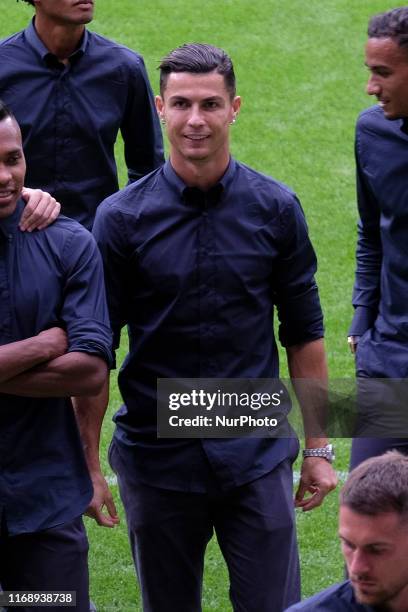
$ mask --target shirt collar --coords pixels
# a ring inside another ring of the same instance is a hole
[[[55,55],[51,53],[41,40],[38,35],[35,29],[34,16],[25,30],[25,35],[28,42],[31,46],[45,62],[48,58],[55,58]],[[89,32],[85,29],[83,37],[82,37],[80,46],[70,56],[70,61],[78,59],[83,56],[86,51],[89,39]]]
[[[401,126],[401,130],[404,134],[408,135],[408,118],[404,118],[402,121]]]
[[[182,199],[185,200],[186,191],[189,192],[193,188],[189,188],[175,171],[172,166],[170,160],[165,162],[163,169],[164,175],[169,184],[177,191]],[[236,161],[231,157],[227,168],[224,174],[215,186],[213,186],[210,191],[217,189],[219,193],[226,191],[235,174],[236,168]]]
[[[0,234],[6,238],[17,231],[20,218],[25,205],[24,201],[20,198],[17,203],[16,207],[13,213],[9,216],[5,218],[0,218]]]

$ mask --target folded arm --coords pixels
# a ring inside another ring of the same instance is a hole
[[[43,363],[56,358],[64,354],[67,349],[67,337],[65,332],[61,328],[55,327],[46,330],[33,337],[0,346],[0,384],[5,382]]]
[[[82,352],[69,352],[22,372],[0,384],[0,393],[32,397],[68,397],[72,395],[94,395],[100,391],[107,374],[107,364],[102,358]]]

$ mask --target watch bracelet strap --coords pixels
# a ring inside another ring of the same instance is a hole
[[[314,448],[304,449],[302,452],[303,457],[319,457],[326,458],[329,452],[329,450],[325,447],[317,447],[319,448]]]

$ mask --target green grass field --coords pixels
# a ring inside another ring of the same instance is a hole
[[[97,10],[92,29],[139,51],[145,58],[154,92],[158,90],[157,66],[161,57],[171,49],[185,42],[208,42],[226,48],[235,63],[239,93],[243,100],[242,110],[232,134],[232,153],[242,161],[288,184],[298,193],[304,207],[319,261],[318,279],[326,320],[326,341],[331,378],[353,377],[353,362],[348,352],[345,339],[352,312],[350,300],[353,279],[356,214],[354,183],[353,132],[357,114],[371,103],[365,94],[366,72],[363,53],[368,16],[392,8],[395,3],[382,0],[311,0],[306,3],[299,0],[206,0],[143,2],[139,0],[96,0]],[[91,595],[99,610],[124,612],[141,609],[127,538],[123,510],[120,506],[121,526],[113,531],[101,529],[88,519],[90,542]],[[320,509],[298,517],[304,597],[342,578],[343,568],[336,535],[337,496],[334,492]],[[216,543],[211,541],[206,559],[204,610],[222,612],[230,610],[227,573]],[[0,0],[3,18],[0,24],[0,36],[6,36],[24,27],[32,13],[31,6],[12,0]],[[105,459],[112,430],[110,417],[121,402],[113,372],[110,408],[104,426],[102,451],[106,476],[113,477]],[[349,441],[339,439],[336,466],[343,476],[347,469]],[[118,164],[123,185],[125,178],[120,142],[118,142]]]

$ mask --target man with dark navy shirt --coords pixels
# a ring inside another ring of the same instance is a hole
[[[124,150],[129,180],[134,181],[163,163],[162,135],[154,106],[153,97],[142,57],[129,49],[94,33],[84,28],[93,18],[94,0],[24,0],[35,7],[35,17],[25,30],[0,42],[0,96],[12,110],[21,128],[27,165],[26,184],[31,187],[40,187],[57,198],[62,205],[62,212],[90,229],[99,203],[119,188],[114,152],[114,145],[120,129],[124,142]]]
[[[378,438],[356,438],[352,443],[351,468],[369,457],[395,447],[408,454],[408,432],[398,428],[391,436],[402,436],[385,438],[387,427],[387,410],[405,411],[406,391],[389,383],[382,385],[380,379],[408,379],[408,308],[407,240],[408,232],[408,7],[401,7],[372,17],[369,23],[366,50],[366,64],[370,72],[366,93],[377,98],[378,104],[364,111],[358,119],[356,131],[357,194],[360,219],[358,227],[357,266],[353,296],[355,312],[349,335],[349,342],[356,355],[356,372],[359,382],[362,422],[377,421]],[[364,428],[357,432],[363,437]]]
[[[291,190],[229,157],[229,129],[241,109],[231,60],[223,50],[207,45],[189,44],[172,51],[161,63],[161,95],[155,100],[170,141],[170,160],[161,168],[108,199],[99,207],[93,230],[103,256],[114,343],[117,348],[122,325],[129,325],[130,350],[118,378],[124,404],[115,416],[116,428],[109,457],[117,476],[127,516],[131,545],[139,579],[145,612],[171,610],[190,612],[200,610],[205,549],[214,529],[229,570],[231,599],[235,611],[276,612],[299,599],[299,572],[293,506],[291,465],[298,451],[297,439],[157,439],[156,402],[156,378],[271,378],[279,376],[277,349],[273,332],[274,304],[280,316],[280,339],[286,347],[292,377],[326,379],[322,317],[314,276],[316,262],[299,202]],[[306,511],[318,506],[336,482],[326,438],[309,438],[296,503]]]
[[[407,612],[408,608],[408,457],[395,451],[391,451],[379,457],[369,459],[361,464],[350,474],[340,494],[339,534],[350,580],[334,586],[289,609],[288,612]]]
[[[87,556],[88,544],[81,516],[94,494],[77,426],[93,419],[92,413],[74,412],[70,396],[87,396],[99,393],[107,377],[107,364],[111,364],[111,336],[105,300],[102,265],[97,247],[89,232],[73,220],[61,216],[46,229],[29,233],[20,231],[19,222],[24,206],[20,196],[26,170],[19,127],[8,108],[0,101],[0,464],[0,583],[5,591],[76,591],[76,610],[89,611]],[[59,609],[58,603],[51,609]]]

